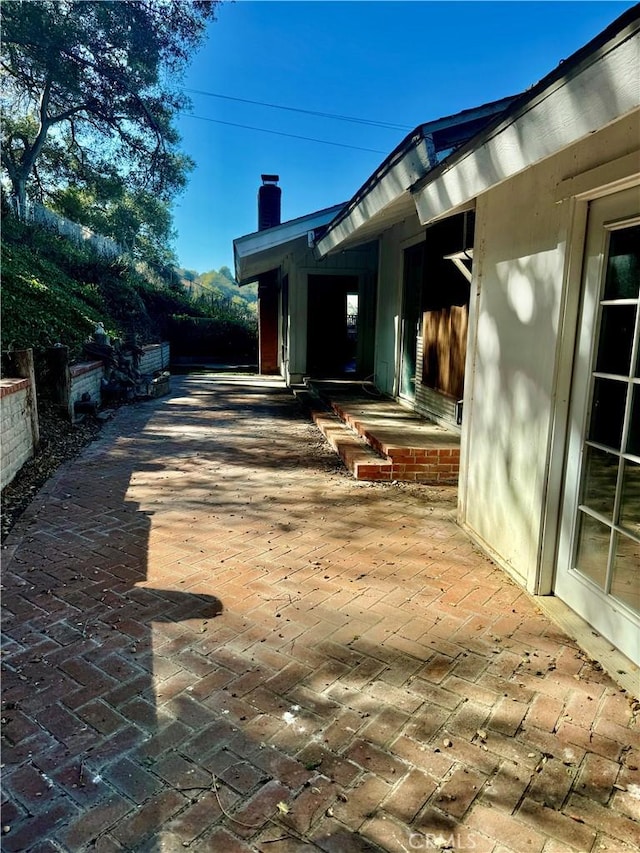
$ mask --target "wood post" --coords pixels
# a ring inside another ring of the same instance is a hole
[[[12,359],[15,366],[16,376],[20,378],[25,378],[29,380],[29,389],[27,398],[29,405],[32,430],[34,451],[38,450],[40,443],[40,437],[37,400],[33,353],[33,349],[13,350]]]
[[[71,376],[69,366],[69,351],[67,346],[57,346],[47,348],[47,358],[50,375],[50,389],[53,402],[59,406],[72,422],[73,417],[70,399],[71,395]]]

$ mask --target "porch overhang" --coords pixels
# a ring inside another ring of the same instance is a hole
[[[381,232],[415,214],[415,207],[410,188],[428,173],[453,149],[478,132],[486,123],[504,112],[515,98],[509,97],[421,125],[409,134],[386,159],[333,220],[315,246],[316,255],[321,258],[336,251],[340,251],[375,239]]]
[[[237,238],[233,242],[234,250],[235,278],[241,286],[256,281],[259,276],[279,267],[286,256],[302,241],[304,246],[308,246],[316,231],[329,223],[344,206],[340,204],[298,218],[267,229],[259,231]]]
[[[477,197],[491,188],[638,109],[640,105],[640,18],[636,6],[511,104],[505,113],[487,126],[471,140],[446,158],[427,175],[420,179],[411,191],[420,223],[425,226],[474,203]],[[636,150],[640,131],[640,119],[637,136],[629,142]],[[566,181],[571,175],[561,175],[559,181]]]

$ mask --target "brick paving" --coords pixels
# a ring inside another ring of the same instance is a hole
[[[478,552],[453,521],[454,488],[356,482],[340,467],[288,390],[267,378],[202,375],[173,378],[171,396],[119,410],[100,438],[50,480],[22,518],[3,547],[2,844],[3,851],[214,851],[218,853],[339,853],[446,849],[501,852],[636,851],[640,845],[640,740],[636,705],[495,566]]]

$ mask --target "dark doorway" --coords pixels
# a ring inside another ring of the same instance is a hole
[[[332,275],[309,275],[308,280],[307,366],[308,375],[319,377],[355,376],[358,372],[357,358],[358,300],[359,284],[357,276]]]

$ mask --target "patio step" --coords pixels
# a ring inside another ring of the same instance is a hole
[[[329,444],[336,452],[355,479],[373,481],[392,481],[392,467],[390,460],[383,458],[368,444],[361,438],[330,408],[316,395],[305,389],[296,388],[293,393],[307,410],[311,419],[322,433]]]
[[[459,466],[459,437],[400,406],[390,399],[371,401],[337,395],[318,393],[314,387],[295,390],[297,398],[306,406],[312,419],[356,479],[363,480],[417,482],[428,484],[455,484],[458,478]]]
[[[431,484],[457,483],[459,471],[459,439],[440,427],[420,418],[415,418],[413,423],[401,417],[394,425],[380,424],[374,419],[363,419],[339,402],[332,402],[332,409],[353,431],[392,465],[391,479],[401,481],[416,481]]]

